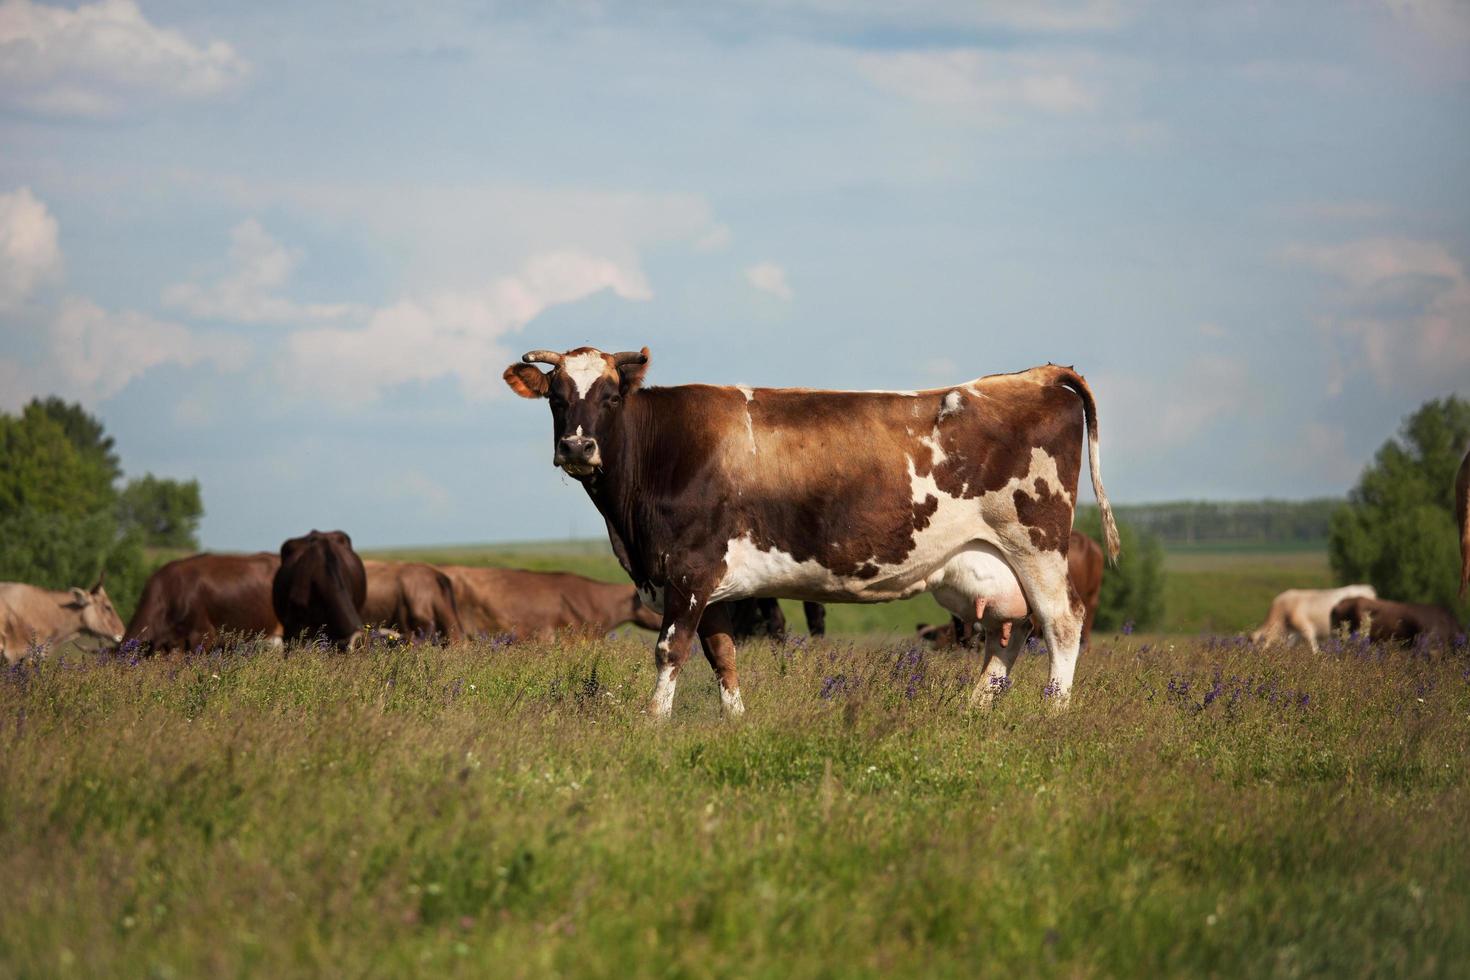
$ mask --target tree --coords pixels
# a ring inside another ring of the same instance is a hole
[[[1470,433],[1470,401],[1453,396],[1427,402],[1405,420],[1398,436],[1384,443],[1331,523],[1329,545],[1332,569],[1341,582],[1370,582],[1384,599],[1441,604],[1464,618],[1466,606],[1457,599],[1459,579],[1458,535],[1454,520],[1453,485]]]
[[[105,569],[108,590],[120,614],[127,618],[146,578],[142,529],[120,523],[120,499],[115,484],[120,471],[113,444],[100,423],[79,406],[51,398],[29,402],[18,417],[0,413],[0,581],[18,581],[54,589],[90,585]]]
[[[151,473],[129,482],[122,492],[119,504],[119,517],[123,528],[138,528],[145,546],[198,550],[197,532],[203,509],[199,485],[195,480],[179,481],[154,477]]]
[[[1116,630],[1131,622],[1136,628],[1145,629],[1156,625],[1162,620],[1164,609],[1162,561],[1162,546],[1155,535],[1137,530],[1131,523],[1118,522],[1121,550],[1118,563],[1104,569],[1099,606],[1094,622],[1094,631]],[[1077,510],[1074,527],[1101,542],[1101,520],[1096,506]]]
[[[105,474],[108,485],[115,485],[122,475],[120,460],[114,449],[115,440],[106,435],[102,423],[90,414],[78,403],[69,403],[58,397],[52,396],[45,399],[34,398],[26,407],[26,412],[40,412],[60,425],[67,437],[83,458],[94,462]]]

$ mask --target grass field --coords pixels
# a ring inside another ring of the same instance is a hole
[[[1073,706],[1059,715],[1041,698],[1045,659],[1026,656],[992,711],[965,708],[974,661],[881,644],[747,645],[741,659],[747,718],[724,723],[709,667],[691,661],[670,723],[658,727],[640,712],[653,678],[647,641],[567,638],[553,645],[422,647],[346,656],[305,649],[236,652],[135,664],[100,659],[17,668],[0,677],[0,881],[5,882],[0,976],[672,976],[1034,975],[1463,976],[1470,970],[1470,671],[1464,651],[1339,650],[1314,659],[1290,649],[1246,650],[1228,641],[1105,641],[1082,659]]]

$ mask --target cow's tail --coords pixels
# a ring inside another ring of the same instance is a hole
[[[1100,509],[1106,551],[1111,562],[1116,563],[1120,552],[1120,541],[1115,519],[1102,482],[1100,470],[1100,451],[1097,412],[1094,397],[1084,378],[1072,368],[1058,365],[1049,365],[1054,381],[1074,391],[1082,401],[1088,441],[1090,473],[1094,493]]]

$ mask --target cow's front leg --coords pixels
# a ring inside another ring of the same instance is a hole
[[[736,668],[736,654],[732,628],[732,620],[727,603],[717,603],[706,608],[698,629],[705,654],[716,674],[720,687],[721,705],[727,716],[733,718],[742,716],[745,710],[741,696]]]
[[[665,595],[663,623],[655,647],[656,685],[650,702],[649,711],[656,719],[666,719],[671,715],[677,679],[689,655],[708,597],[680,594],[669,588]]]

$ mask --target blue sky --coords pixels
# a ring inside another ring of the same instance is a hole
[[[1470,4],[1452,0],[1272,4],[1042,3],[853,2],[438,4],[429,12],[376,4],[128,2],[62,6],[0,0],[0,410],[50,391],[80,400],[106,421],[130,471],[200,479],[210,548],[269,548],[311,526],[344,528],[364,545],[597,536],[602,523],[578,486],[551,468],[550,412],[505,390],[499,373],[526,348],[652,348],[650,383],[712,382],[861,388],[935,386],[1051,360],[1078,366],[1099,396],[1105,480],[1114,501],[1341,494],[1403,415],[1427,398],[1470,389]]]

